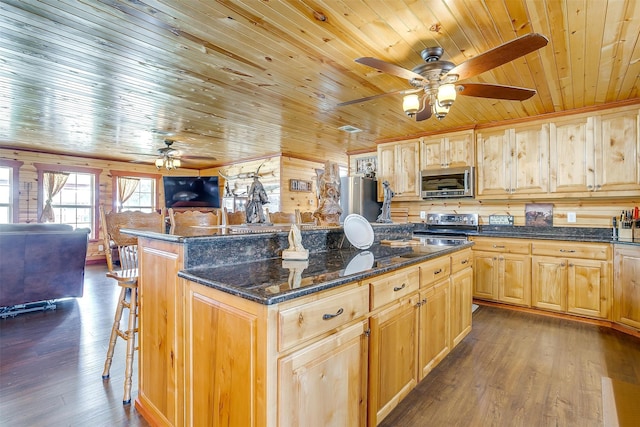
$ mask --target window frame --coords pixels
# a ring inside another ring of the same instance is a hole
[[[112,178],[112,184],[111,211],[116,212],[118,208],[117,204],[118,200],[117,177],[146,178],[155,180],[155,210],[159,212],[163,209],[159,206],[159,182],[163,175],[159,174],[114,170],[109,170]]]
[[[37,171],[38,193],[37,214],[38,222],[42,213],[44,202],[43,176],[44,172],[52,171],[53,172],[66,172],[86,174],[94,174],[93,217],[93,226],[91,230],[91,239],[94,240],[98,239],[99,219],[99,208],[98,210],[100,194],[100,176],[103,169],[77,166],[47,164],[41,163],[33,163]]]
[[[12,168],[11,195],[10,205],[11,213],[11,218],[12,223],[19,223],[20,211],[20,190],[19,171],[24,162],[15,160],[0,159],[0,166],[5,167]]]

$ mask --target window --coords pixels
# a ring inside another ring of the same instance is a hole
[[[144,212],[153,212],[155,209],[155,201],[156,197],[155,186],[155,179],[149,178],[136,178],[138,183],[133,192],[123,204],[121,200],[117,200],[118,206],[122,206],[122,211],[131,210],[136,210]],[[121,181],[117,179],[118,191],[118,195],[122,194],[120,190]]]
[[[23,162],[8,160],[0,160],[0,223],[15,223],[19,222],[19,192],[18,188],[19,182],[19,169]]]
[[[38,190],[39,198],[38,215],[41,223],[46,220],[51,222],[70,225],[75,228],[90,228],[94,239],[97,234],[97,203],[99,191],[99,179],[100,169],[69,166],[35,164],[38,174]],[[51,198],[51,209],[53,213],[53,219],[43,216],[48,196],[48,185],[44,184],[50,174],[66,174],[66,181],[62,179],[62,186],[57,193],[53,194]]]

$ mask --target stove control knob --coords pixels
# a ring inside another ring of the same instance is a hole
[[[433,222],[435,218],[433,216],[429,216],[428,219],[429,222]]]

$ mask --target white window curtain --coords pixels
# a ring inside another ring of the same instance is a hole
[[[119,211],[122,211],[124,203],[132,196],[136,189],[139,184],[139,178],[122,177],[118,177],[117,180],[118,189],[119,207]]]
[[[52,200],[62,189],[65,185],[69,176],[69,173],[59,172],[43,172],[43,188],[46,199],[46,202],[39,220],[41,222],[55,222],[55,215],[52,206]]]

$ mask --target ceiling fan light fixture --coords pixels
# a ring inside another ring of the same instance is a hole
[[[444,107],[450,108],[453,104],[456,98],[457,93],[455,85],[451,83],[446,84],[439,85],[437,99],[439,104]]]
[[[441,105],[439,101],[437,101],[432,104],[433,106],[433,115],[439,120],[443,120],[441,119],[445,118],[448,113],[450,108],[447,106]]]
[[[403,97],[403,109],[406,114],[411,117],[416,114],[420,107],[420,102],[419,98],[417,94],[410,94]]]
[[[181,165],[181,163],[180,159],[174,158],[169,156],[165,156],[155,160],[155,165],[158,170],[164,167],[168,170],[178,169]]]

